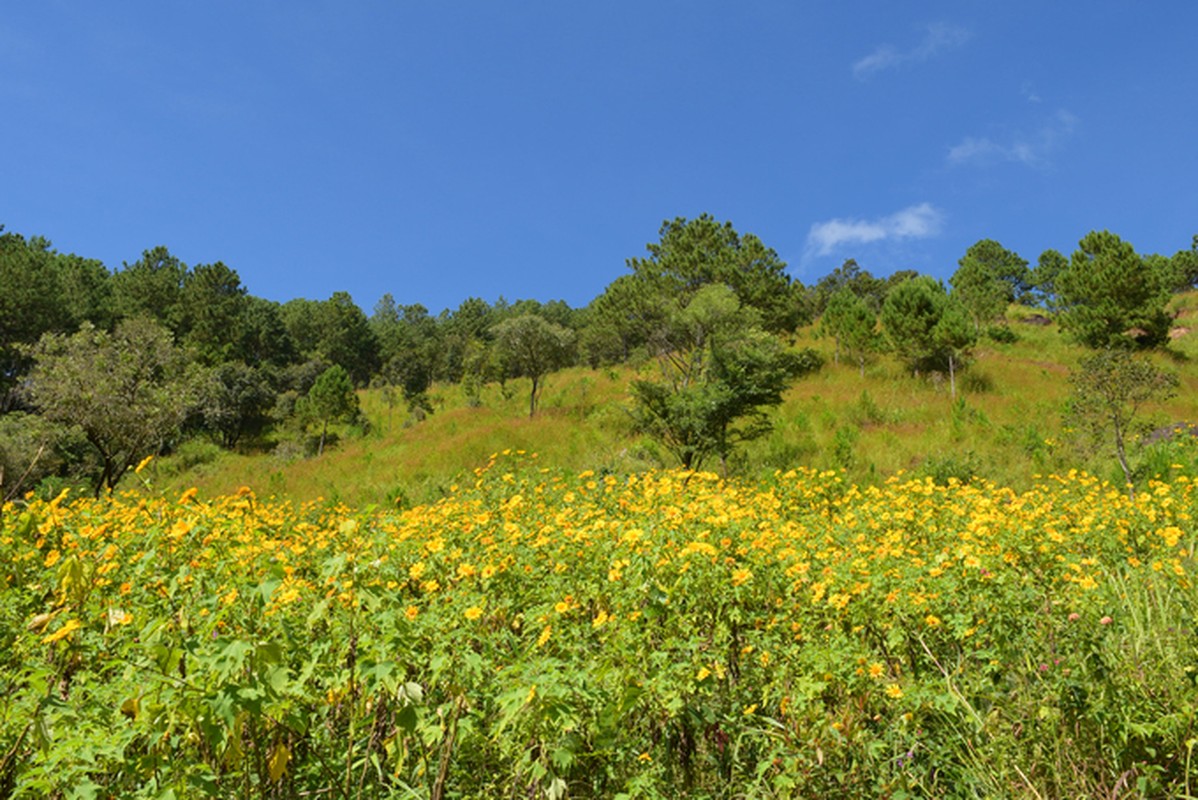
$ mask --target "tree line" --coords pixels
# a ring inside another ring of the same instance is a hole
[[[1013,301],[1039,306],[1058,319],[1064,332],[1096,350],[1154,347],[1166,341],[1170,320],[1164,308],[1170,294],[1198,282],[1198,242],[1172,256],[1138,256],[1130,244],[1106,231],[1088,233],[1070,257],[1049,249],[1035,266],[990,239],[975,243],[962,257],[948,285],[911,270],[876,278],[851,259],[809,288],[791,277],[779,256],[759,239],[706,215],[665,221],[645,256],[627,259],[628,270],[585,307],[532,300],[487,302],[475,297],[435,315],[420,304],[403,305],[387,293],[368,315],[343,291],[325,300],[294,299],[280,304],[250,294],[236,271],[220,262],[188,266],[161,246],[111,272],[98,260],[57,252],[47,239],[0,231],[0,497],[14,497],[47,479],[89,475],[96,493],[112,488],[147,455],[171,451],[189,439],[205,439],[227,448],[259,446],[286,433],[322,451],[332,422],[360,420],[355,389],[379,387],[388,403],[418,417],[433,412],[429,389],[436,382],[460,384],[471,402],[481,402],[481,387],[527,377],[529,416],[535,415],[545,375],[567,366],[642,365],[632,388],[635,419],[684,466],[695,468],[769,429],[769,411],[793,379],[822,366],[817,352],[791,346],[796,330],[815,321],[835,342],[835,355],[862,369],[882,352],[893,353],[915,373],[934,371],[948,375],[951,390],[980,338],[1010,338],[1002,314]]]

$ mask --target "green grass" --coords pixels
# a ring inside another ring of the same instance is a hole
[[[1065,340],[1055,324],[1040,326],[1022,321],[1037,311],[1013,306],[1008,322],[1019,338],[1009,345],[982,340],[969,367],[960,377],[956,402],[941,375],[915,377],[889,356],[868,365],[862,378],[856,365],[832,363],[833,345],[810,329],[801,331],[796,344],[821,350],[829,363],[819,372],[795,383],[773,415],[775,431],[743,448],[729,464],[730,472],[751,477],[794,466],[844,470],[852,483],[874,484],[898,473],[930,474],[940,479],[978,475],[1017,489],[1032,485],[1035,475],[1081,468],[1117,480],[1115,462],[1104,454],[1079,451],[1062,425],[1062,414],[1069,394],[1068,373],[1085,351]],[[527,418],[527,380],[485,386],[478,407],[472,407],[457,385],[434,388],[434,414],[414,422],[403,406],[388,408],[380,391],[362,391],[362,407],[372,426],[368,433],[356,436],[347,431],[321,458],[284,458],[271,453],[225,453],[180,470],[172,457],[155,466],[157,485],[181,489],[194,485],[209,494],[227,493],[247,484],[257,493],[301,500],[321,497],[356,504],[418,503],[434,500],[496,452],[522,450],[535,454],[545,467],[625,473],[660,465],[671,466],[654,442],[637,435],[630,424],[628,386],[636,371],[625,366],[614,370],[569,369],[549,376],[536,418]],[[1181,376],[1181,390],[1171,401],[1146,410],[1146,417],[1162,423],[1198,420],[1198,332],[1173,340],[1166,351],[1152,357]],[[1178,325],[1198,318],[1198,292],[1177,297]]]

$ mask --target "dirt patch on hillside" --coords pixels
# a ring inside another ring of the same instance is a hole
[[[1020,323],[1038,326],[1046,326],[1052,324],[1052,320],[1044,315],[1037,314],[1033,314],[1018,320]]]
[[[1179,326],[1171,329],[1168,334],[1170,340],[1176,340],[1190,333],[1191,329],[1189,327]]]

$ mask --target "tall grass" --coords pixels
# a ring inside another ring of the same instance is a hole
[[[1056,325],[1035,325],[1023,322],[1034,310],[1012,306],[1008,326],[1018,337],[1011,344],[982,340],[961,380],[959,400],[954,402],[945,381],[936,376],[914,376],[892,358],[882,357],[868,365],[863,378],[855,365],[831,363],[832,344],[811,329],[800,332],[797,344],[823,351],[829,361],[823,370],[796,383],[773,414],[774,432],[748,445],[728,464],[732,473],[751,478],[796,465],[843,470],[852,483],[873,484],[899,473],[967,481],[976,475],[1013,488],[1028,488],[1040,475],[1076,467],[1114,478],[1113,461],[1103,452],[1080,451],[1063,428],[1062,415],[1069,392],[1068,375],[1084,351],[1061,336]],[[487,385],[473,404],[456,385],[434,387],[432,415],[416,421],[402,405],[389,407],[380,391],[362,391],[362,406],[371,423],[369,433],[355,437],[345,430],[337,447],[318,459],[289,459],[270,454],[227,454],[187,470],[167,465],[155,480],[179,491],[193,484],[210,493],[225,493],[247,484],[258,493],[298,499],[321,497],[356,503],[414,503],[437,499],[458,478],[503,449],[534,451],[546,467],[624,473],[670,464],[655,443],[635,434],[628,412],[631,368],[593,370],[577,367],[550,376],[537,417],[527,418],[527,380]],[[1189,359],[1198,348],[1197,332],[1177,339],[1154,359],[1181,374],[1182,390],[1171,400],[1150,411],[1160,423],[1198,419],[1198,376]],[[1198,303],[1198,294],[1177,298],[1182,310]]]

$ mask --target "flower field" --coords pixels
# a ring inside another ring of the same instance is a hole
[[[632,476],[566,475],[539,469],[535,457],[499,456],[437,504],[402,511],[275,503],[252,495],[60,499],[5,509],[0,528],[0,797],[976,797],[1185,796],[1198,790],[1192,757],[1198,672],[1194,546],[1198,486],[1184,478],[1155,484],[1135,498],[1084,474],[1047,478],[1023,494],[983,483],[944,486],[898,477],[875,489],[850,487],[834,472],[790,471],[758,484],[724,481],[705,473],[658,472]]]

